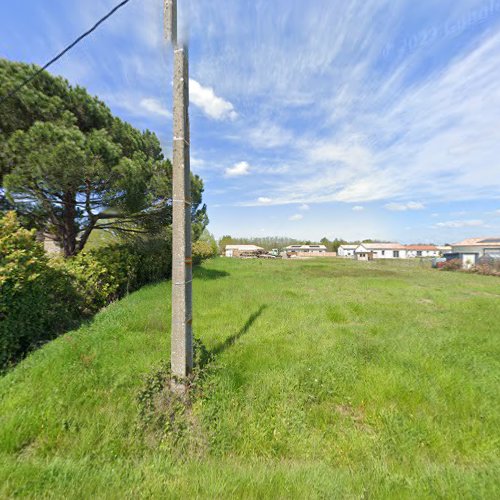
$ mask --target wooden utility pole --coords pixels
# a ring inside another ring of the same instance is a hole
[[[164,0],[165,36],[173,48],[174,56],[173,100],[173,176],[172,281],[172,321],[171,344],[171,367],[173,376],[181,382],[192,372],[193,364],[192,317],[192,264],[191,241],[191,207],[189,123],[188,109],[189,101],[188,51],[186,46],[178,41],[177,26],[177,0]]]

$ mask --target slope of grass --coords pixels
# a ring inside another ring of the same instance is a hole
[[[500,494],[499,468],[500,282],[498,278],[434,271],[412,263],[392,262],[364,263],[337,260],[287,261],[244,261],[217,259],[198,269],[195,284],[195,332],[216,357],[204,383],[203,396],[196,401],[191,414],[197,430],[183,447],[184,453],[172,452],[172,442],[159,444],[140,433],[136,396],[146,376],[169,354],[170,283],[148,287],[105,309],[93,322],[41,348],[0,380],[0,496],[89,498],[158,497],[172,498],[203,497],[248,498],[299,497],[496,497]]]

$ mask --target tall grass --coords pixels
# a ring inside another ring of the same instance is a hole
[[[202,395],[195,401],[190,420],[193,438],[180,452],[139,432],[137,397],[144,377],[169,356],[170,283],[147,287],[102,311],[92,323],[62,337],[34,353],[0,381],[0,496],[129,497],[321,498],[328,497],[497,497],[500,491],[499,466],[500,285],[496,277],[439,272],[422,266],[387,262],[364,263],[337,260],[285,261],[241,261],[218,258],[199,268],[195,282],[195,331],[215,357],[203,383]]]

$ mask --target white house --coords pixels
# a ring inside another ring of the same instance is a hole
[[[339,257],[348,258],[354,258],[356,248],[360,245],[355,244],[353,245],[342,245],[338,248],[338,252],[337,252]]]
[[[445,255],[449,259],[457,258],[461,260],[464,268],[469,268],[475,265],[480,258],[489,256],[497,258],[500,258],[500,237],[487,237],[485,238],[470,238],[454,244],[452,246],[451,252]]]
[[[328,252],[326,246],[322,245],[291,245],[286,247],[286,251],[290,253],[304,253],[319,254]]]
[[[444,246],[439,246],[437,247],[440,252],[441,255],[443,255],[452,251],[452,247],[447,245],[442,245]]]
[[[355,259],[360,260],[387,259],[406,258],[406,247],[398,243],[361,243],[355,250]]]
[[[438,247],[433,245],[406,245],[406,254],[407,258],[432,257],[440,257],[440,251]]]
[[[225,257],[237,257],[256,256],[266,251],[264,249],[255,245],[226,245],[225,250]]]

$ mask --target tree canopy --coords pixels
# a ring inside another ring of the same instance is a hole
[[[164,158],[159,140],[154,133],[147,130],[142,132],[114,116],[106,105],[81,87],[72,87],[65,79],[43,72],[39,77],[0,105],[0,179],[5,196],[0,205],[13,206],[29,225],[53,236],[61,245],[66,256],[74,255],[83,249],[92,230],[111,231],[128,234],[149,234],[160,231],[171,224],[171,163]],[[38,67],[0,59],[0,88],[6,93],[35,71]],[[207,223],[206,207],[202,204],[203,182],[198,176],[192,176],[192,215],[195,238],[202,232]]]

